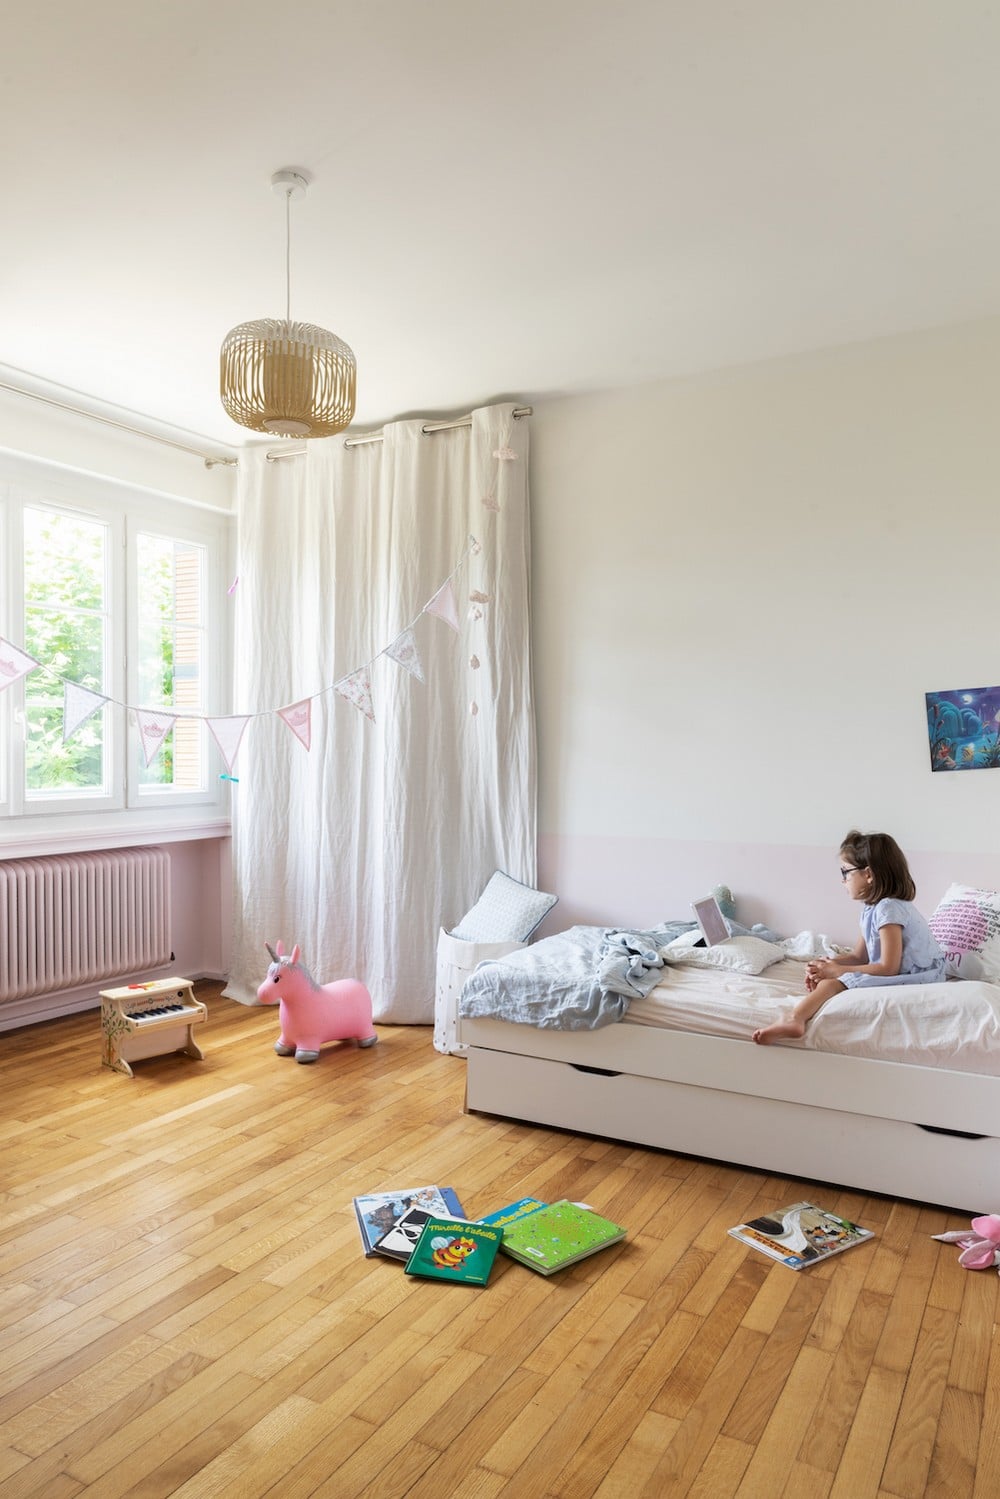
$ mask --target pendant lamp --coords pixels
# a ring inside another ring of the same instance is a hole
[[[356,398],[356,359],[350,347],[334,334],[318,326],[290,320],[290,206],[292,198],[304,195],[308,182],[300,172],[285,170],[275,173],[271,180],[272,189],[285,197],[286,225],[286,319],[262,319],[237,325],[225,336],[220,353],[220,395],[225,410],[236,423],[260,433],[309,439],[334,435],[347,427],[353,418]]]

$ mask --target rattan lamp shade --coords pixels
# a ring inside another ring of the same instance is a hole
[[[277,435],[305,438],[328,437],[345,429],[353,418],[356,399],[356,361],[352,349],[334,334],[312,324],[284,320],[264,319],[237,325],[225,336],[220,355],[220,390],[223,407],[237,423],[252,430]]]

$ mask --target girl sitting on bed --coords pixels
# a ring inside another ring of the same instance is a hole
[[[945,978],[945,958],[926,921],[912,903],[917,892],[903,853],[893,838],[885,833],[862,834],[854,829],[848,833],[839,849],[840,875],[851,898],[864,903],[860,921],[862,936],[851,954],[810,962],[806,969],[806,996],[795,1005],[791,1018],[752,1032],[756,1044],[767,1044],[781,1038],[802,1038],[807,1024],[827,1000],[846,988],[938,982]]]

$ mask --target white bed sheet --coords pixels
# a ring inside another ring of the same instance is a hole
[[[969,981],[952,981],[934,984],[878,987],[846,990],[829,1001],[807,1027],[805,1038],[782,1040],[777,1045],[989,1075],[1000,1076],[1000,985]],[[646,998],[631,1001],[624,1022],[751,1041],[752,1031],[784,1016],[804,993],[804,962],[787,958],[755,977],[676,964]]]

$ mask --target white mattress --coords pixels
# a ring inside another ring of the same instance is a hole
[[[1000,986],[967,980],[923,985],[892,986],[847,990],[831,999],[811,1021],[802,1040],[784,1040],[774,1044],[974,1073],[1000,1076]],[[645,999],[631,1001],[624,1022],[750,1040],[752,1031],[787,1013],[804,991],[804,962],[786,959],[756,977],[678,964]]]

